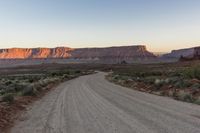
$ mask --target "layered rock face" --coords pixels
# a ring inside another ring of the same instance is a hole
[[[119,62],[125,60],[125,61],[130,62],[136,60],[149,59],[153,59],[157,57],[152,53],[147,51],[146,47],[142,45],[138,45],[140,46],[125,46],[117,47],[97,48],[79,48],[75,49],[66,47],[48,48],[28,48],[30,49],[22,48],[2,49],[0,51],[0,59],[53,59],[60,58],[74,60],[86,60],[101,61],[110,62],[108,61]]]
[[[200,47],[193,47],[191,48],[181,49],[177,50],[173,50],[171,53],[163,55],[163,57],[168,58],[180,58],[182,56],[183,57],[192,58],[196,55],[200,55]]]
[[[0,52],[0,59],[26,59],[31,58],[29,59],[34,58],[66,58],[70,57],[69,53],[67,53],[73,50],[73,49],[65,47],[59,47],[55,48],[31,48],[33,49],[29,48],[17,48],[5,49],[1,49]]]
[[[118,47],[100,48],[87,48],[75,49],[74,51],[70,52],[72,58],[97,58],[101,59],[110,58],[122,58],[126,59],[131,58],[147,58],[156,57],[153,54],[147,51],[145,46],[121,46],[123,47]]]

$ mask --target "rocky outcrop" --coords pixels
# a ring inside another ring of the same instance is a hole
[[[130,62],[135,60],[150,59],[157,57],[152,53],[147,51],[146,47],[142,45],[137,45],[139,46],[125,46],[117,47],[97,48],[79,48],[75,49],[66,47],[48,48],[21,48],[1,49],[0,52],[0,59],[50,59],[61,58],[73,60],[82,60],[105,61],[109,61],[118,62],[126,60],[124,61]]]
[[[193,58],[195,56],[200,55],[200,47],[194,47],[190,48],[176,50],[173,50],[171,53],[163,55],[164,58],[175,58],[179,59],[180,57]]]

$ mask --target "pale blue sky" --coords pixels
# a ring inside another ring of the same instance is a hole
[[[152,51],[169,51],[173,49],[195,46],[200,45],[200,0],[0,0],[0,48],[21,47],[53,47],[57,46],[80,47],[100,47],[109,46],[142,44],[147,45],[147,48]]]

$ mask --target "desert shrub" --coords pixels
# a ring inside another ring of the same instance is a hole
[[[6,80],[5,85],[9,86],[8,85],[12,84],[12,81],[7,81]]]
[[[170,72],[168,75],[168,76],[173,77],[180,77],[181,75],[180,71],[172,71],[174,72]]]
[[[14,85],[14,86],[16,92],[23,90],[23,88],[24,88],[28,85],[24,83],[18,83]]]
[[[168,78],[170,84],[175,84],[179,79],[179,77],[172,77]]]
[[[38,81],[38,85],[39,83],[41,87],[44,87],[48,84],[46,80],[45,79],[43,80]]]
[[[82,72],[80,70],[76,70],[75,73],[78,74]]]
[[[37,90],[32,86],[34,85],[30,85],[28,86],[22,90],[21,94],[24,96],[33,96],[37,94]]]
[[[11,103],[14,101],[14,95],[11,93],[7,93],[9,94],[5,94],[2,98],[2,101],[6,102]]]
[[[5,90],[0,90],[0,95],[4,95],[5,94]]]
[[[6,86],[2,84],[0,84],[0,94],[5,94],[2,92],[4,92],[7,86]]]
[[[154,82],[154,84],[156,87],[158,89],[164,85],[164,80],[162,79],[156,79]]]
[[[68,79],[69,77],[68,73],[67,75],[66,73],[63,77],[64,79]]]
[[[122,80],[127,80],[131,77],[127,76],[120,76],[119,78]]]
[[[119,75],[114,75],[113,78],[114,80],[118,80],[119,79]]]
[[[57,76],[57,73],[56,72],[52,72],[51,75],[52,77]]]
[[[144,80],[145,83],[150,84],[154,84],[155,81],[157,77],[149,76],[151,77],[146,77]]]
[[[34,89],[41,91],[40,90],[44,87],[38,82],[33,84]]]
[[[50,75],[50,76],[54,77],[59,76],[63,76],[65,74],[70,74],[70,72],[68,71],[53,71],[55,72],[51,72]]]
[[[8,86],[5,90],[6,93],[14,93],[15,92],[15,88],[13,87]]]
[[[161,91],[160,94],[162,96],[168,96],[169,95],[167,91]]]
[[[177,94],[177,99],[183,101],[189,102],[193,102],[193,100],[192,96],[189,92],[181,91]]]
[[[168,96],[172,97],[176,97],[177,96],[176,91],[172,90],[171,89],[168,93]]]
[[[39,81],[39,84],[43,87],[47,86],[49,84],[54,82],[54,79],[58,79],[56,78],[46,78],[44,79]]]
[[[136,77],[143,77],[144,78],[150,76],[160,76],[163,74],[159,71],[130,71],[132,72],[125,74],[128,75]]]
[[[26,77],[28,78],[28,82],[32,83],[40,80],[41,78],[41,76],[28,76],[30,77]]]
[[[28,82],[33,83],[34,81],[34,79],[33,78],[29,78],[28,81]]]
[[[181,80],[177,81],[174,85],[174,87],[179,88],[186,88],[191,86],[191,83],[186,80]]]
[[[191,78],[189,79],[193,78],[200,79],[200,66],[196,66],[191,68],[185,69],[182,73],[182,75],[186,78]]]
[[[68,74],[69,76],[70,72],[71,71],[64,71],[64,74]]]
[[[199,104],[200,106],[200,97],[198,97],[194,102],[195,104]]]
[[[151,71],[153,72],[149,72],[148,75],[148,76],[152,76],[150,75],[155,76],[159,76],[163,75],[163,73],[159,71]]]
[[[57,77],[50,80],[53,84],[54,83],[60,81],[60,78]]]
[[[2,90],[1,93],[4,94],[8,93],[12,93],[16,92],[14,87],[10,86],[8,86]]]
[[[167,78],[164,80],[165,84],[169,84],[170,83],[170,79],[168,78]]]
[[[199,89],[200,89],[200,83],[196,83],[192,85],[191,88],[196,90]]]

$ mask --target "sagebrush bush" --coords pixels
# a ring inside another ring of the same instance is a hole
[[[34,88],[35,89],[40,91],[43,87],[40,83],[41,82],[38,82],[33,84]]]
[[[162,87],[164,85],[165,81],[162,79],[156,79],[154,83],[154,85],[158,88]]]
[[[23,96],[33,96],[37,94],[37,90],[32,86],[34,85],[30,85],[26,87],[21,91],[23,92],[21,92]]]
[[[196,83],[191,86],[192,88],[192,89],[196,90],[200,89],[200,83]]]
[[[114,80],[118,80],[119,79],[119,75],[114,75],[113,78]]]
[[[75,73],[78,74],[82,72],[80,70],[76,70]]]
[[[14,95],[11,93],[10,93],[3,95],[2,100],[2,101],[6,102],[11,103],[14,101]]]
[[[63,78],[66,79],[70,78],[69,77],[69,75],[68,74],[64,74]]]
[[[8,80],[10,81],[7,81],[6,80],[5,85],[9,86],[8,85],[12,84],[12,81]]]
[[[184,88],[192,86],[191,85],[191,83],[186,80],[181,80],[177,81],[174,85],[174,87],[179,88]]]
[[[154,84],[154,83],[157,78],[158,77],[151,76],[149,77],[144,78],[144,82],[148,84]]]
[[[171,78],[167,78],[169,79],[169,83],[171,84],[175,84],[178,80],[179,82],[179,77],[169,77]]]
[[[17,92],[23,90],[23,88],[25,88],[27,84],[23,83],[17,83],[15,84],[14,85],[15,91]]]
[[[199,97],[193,102],[200,105],[200,97]]]
[[[192,78],[200,79],[200,66],[196,66],[194,67],[185,69],[182,74],[184,74],[182,75],[187,78],[194,79]]]
[[[189,102],[193,102],[193,100],[192,96],[189,92],[181,91],[177,94],[177,99],[183,101]]]

